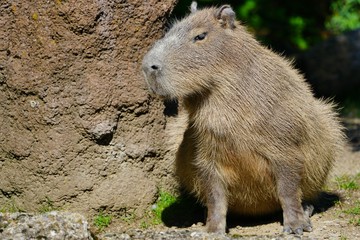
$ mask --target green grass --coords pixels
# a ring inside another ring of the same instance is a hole
[[[37,210],[41,213],[44,213],[53,211],[60,210],[54,206],[54,202],[50,199],[51,198],[45,197],[45,199],[42,203],[39,209]]]
[[[141,223],[140,226],[141,228],[146,229],[156,225],[163,224],[167,226],[190,227],[194,223],[203,221],[203,217],[204,209],[202,205],[192,196],[185,193],[179,195],[175,195],[169,192],[160,189],[158,197],[155,203],[153,204],[152,209],[147,212],[147,215]]]
[[[112,218],[110,215],[105,214],[101,211],[94,219],[94,224],[98,229],[100,231],[104,230],[104,229],[110,225]]]
[[[21,207],[20,208],[13,199],[10,199],[9,201],[4,204],[0,207],[0,212],[3,213],[12,213],[21,212],[25,212]]]
[[[360,226],[360,201],[356,201],[353,207],[349,208],[350,209],[343,210],[343,212],[352,216],[352,217],[349,222],[349,223],[354,225],[356,226]]]
[[[148,229],[150,226],[150,225],[147,221],[143,220],[140,225],[140,228],[144,229]]]
[[[157,201],[152,205],[151,210],[149,210],[144,218],[141,222],[140,224],[140,228],[145,229],[147,229],[153,226],[161,224],[165,224],[164,221],[164,214],[166,211],[177,203],[181,201],[181,197],[175,195],[171,193],[161,189],[159,189]]]
[[[356,218],[351,219],[349,223],[355,225],[356,226],[360,226],[360,217]]]
[[[151,222],[155,225],[163,223],[162,222],[162,214],[164,210],[177,201],[177,197],[176,197],[170,193],[162,190],[159,190],[159,196],[156,202],[153,206],[152,210],[154,217]]]
[[[359,215],[360,217],[360,201],[356,203],[355,202],[355,207],[345,210],[344,209],[344,213],[355,215]]]
[[[346,175],[341,176],[336,178],[335,181],[337,185],[338,189],[340,189],[348,191],[348,196],[352,196],[357,193],[357,192],[360,188],[360,173],[357,174],[352,176]],[[350,200],[350,206],[339,201],[339,202],[334,205],[338,206],[341,210],[341,213],[348,215],[349,219],[349,224],[357,226],[360,226],[360,201],[358,200],[354,202]]]
[[[136,219],[136,215],[134,211],[134,210],[129,209],[125,208],[123,209],[121,209],[120,217],[119,217],[122,221],[128,223],[126,224],[130,224],[133,223]]]
[[[351,176],[345,175],[340,177],[336,177],[335,180],[337,185],[339,189],[348,190],[358,190],[360,187],[358,181],[360,177],[360,174],[355,175],[357,176]]]

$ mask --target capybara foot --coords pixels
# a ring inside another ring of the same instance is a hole
[[[304,231],[306,232],[310,232],[312,231],[312,227],[311,223],[305,223],[300,221],[297,223],[292,225],[292,227],[289,225],[284,226],[283,231],[283,233],[288,234],[302,235]]]
[[[301,235],[305,232],[311,232],[313,229],[310,219],[310,217],[312,214],[314,209],[313,205],[308,204],[304,204],[303,207],[303,212],[304,210],[303,217],[302,217],[288,221],[288,223],[284,224],[283,232],[286,234],[290,234]]]
[[[207,232],[212,233],[225,234],[225,226],[220,224],[207,224],[206,229],[207,227]]]

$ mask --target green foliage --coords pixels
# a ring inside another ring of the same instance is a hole
[[[331,2],[331,9],[333,13],[329,20],[326,24],[326,28],[335,33],[339,33],[360,28],[360,0],[336,0]]]
[[[350,117],[355,117],[360,118],[360,97],[358,96],[347,96],[342,102],[342,108],[341,112],[343,116]]]
[[[98,215],[94,218],[94,224],[98,229],[99,231],[103,231],[102,230],[110,225],[112,218],[110,215],[104,214],[101,210]]]
[[[306,22],[302,17],[298,16],[294,16],[289,18],[289,24],[293,30],[293,34],[290,38],[290,39],[299,49],[303,50],[308,48],[308,43],[306,39],[304,38],[303,33],[305,29],[306,25]]]
[[[307,49],[310,46],[322,39],[322,29],[324,28],[323,23],[328,13],[325,1],[312,1],[308,0],[298,1],[293,1],[277,0],[273,1],[261,0],[246,0],[244,1],[239,1],[238,11],[237,12],[239,19],[247,24],[255,33],[258,39],[268,45],[277,50],[282,51],[295,52]],[[310,6],[305,8],[304,6]]]

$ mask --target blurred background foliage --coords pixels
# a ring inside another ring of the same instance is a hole
[[[199,8],[206,6],[215,5],[230,4],[236,13],[238,19],[242,22],[256,35],[257,39],[266,45],[279,52],[283,52],[287,55],[292,55],[305,50],[317,43],[331,36],[355,29],[360,28],[360,0],[319,0],[315,1],[309,0],[297,0],[293,1],[279,0],[230,0],[226,1],[214,0],[197,0]],[[174,10],[175,17],[180,18],[189,12],[189,6],[193,0],[180,0]]]

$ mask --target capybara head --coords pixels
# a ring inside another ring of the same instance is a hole
[[[191,11],[190,15],[181,21],[175,23],[172,27],[161,40],[157,41],[150,51],[146,55],[143,60],[142,67],[147,84],[152,92],[162,96],[170,98],[183,97],[204,91],[214,84],[214,75],[220,74],[226,69],[227,59],[231,53],[232,44],[229,44],[235,36],[233,34],[233,29],[236,28],[235,21],[235,13],[228,4],[218,8],[212,8],[201,10],[197,10],[195,1],[191,6]]]

